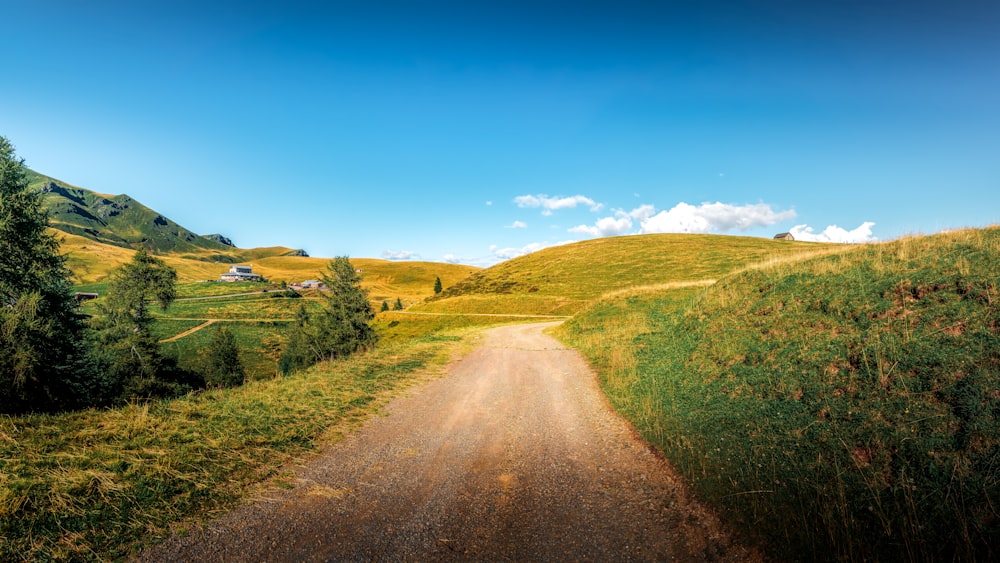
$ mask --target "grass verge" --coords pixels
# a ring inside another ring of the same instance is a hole
[[[781,263],[728,276],[707,289],[639,293],[601,301],[560,328],[559,336],[591,359],[613,404],[689,478],[699,496],[776,556],[810,560],[992,560],[1000,543],[1000,296],[1000,229],[988,229],[901,240],[805,261]]]
[[[232,507],[247,486],[267,478],[292,459],[312,451],[337,428],[375,412],[395,392],[437,373],[461,340],[454,336],[430,336],[385,346],[343,361],[323,364],[293,376],[250,383],[239,388],[201,393],[170,401],[64,414],[0,418],[0,561],[123,559],[146,543],[164,537],[172,523],[202,515],[209,515]]]

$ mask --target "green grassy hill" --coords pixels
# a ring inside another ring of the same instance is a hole
[[[508,261],[475,273],[415,310],[430,312],[506,313],[571,315],[605,294],[640,287],[682,283],[710,283],[722,276],[755,263],[782,260],[823,252],[839,251],[842,247],[812,243],[779,241],[747,237],[667,234],[603,238],[550,248]]]
[[[29,170],[28,175],[30,186],[43,192],[43,204],[50,214],[50,223],[53,228],[100,242],[128,248],[135,248],[141,244],[156,252],[190,252],[203,253],[207,251],[227,253],[230,247],[191,232],[127,195],[105,195],[71,185]]]
[[[170,253],[190,259],[212,262],[234,263],[269,256],[296,255],[303,251],[282,247],[243,250],[220,242],[221,235],[200,236],[126,195],[106,195],[68,184],[27,169],[30,187],[43,192],[43,205],[50,214],[50,226],[56,230],[104,244],[133,249],[142,246],[157,254]]]
[[[636,292],[601,300],[563,326],[560,336],[591,358],[614,405],[693,482],[698,494],[776,556],[809,560],[993,560],[1000,541],[1000,347],[1000,228],[957,232],[849,248],[835,255],[756,268],[722,278],[708,289]]]
[[[994,560],[1000,543],[1000,268],[1000,228],[969,230],[863,246],[825,245],[728,236],[654,235],[600,239],[546,249],[484,270],[446,264],[353,259],[374,301],[404,301],[407,311],[381,313],[377,322],[390,356],[433,344],[442,357],[464,327],[525,320],[515,315],[572,315],[557,335],[589,357],[612,404],[682,472],[703,500],[771,555],[796,560]],[[182,301],[163,314],[158,334],[186,368],[197,369],[211,328],[185,333],[208,322],[232,327],[256,378],[270,378],[283,341],[283,327],[300,304],[317,305],[308,298],[291,299],[274,290],[249,296],[223,295],[256,288],[191,282],[217,278],[229,265],[205,260],[240,260],[275,282],[318,278],[328,259],[290,256],[285,248],[241,250],[206,239],[193,241],[167,221],[176,238],[160,247],[160,256],[180,273]],[[133,231],[112,224],[92,210],[115,207],[57,184],[62,197],[102,222],[53,220],[55,228],[73,223],[85,233],[63,235],[63,248],[79,281],[99,288],[109,269],[131,258],[128,236],[142,236],[146,211],[122,219]],[[80,533],[93,533],[94,507],[63,510],[66,498],[34,494],[66,479],[45,469],[53,464],[41,458],[39,477],[21,466],[15,487],[0,480],[0,515],[24,515],[27,506],[46,522],[42,547],[24,544],[34,533],[10,536],[39,554],[56,555],[68,540],[61,530],[70,513]],[[115,465],[102,469],[96,486],[88,465],[73,477],[81,491],[126,478]],[[101,549],[88,540],[79,547],[117,556],[141,533],[133,530]],[[78,416],[26,418],[25,428],[64,428]],[[394,377],[393,359],[378,350],[379,376]],[[107,239],[120,236],[119,244],[107,244],[85,230],[92,227]],[[17,449],[28,442],[0,439],[0,446]],[[446,290],[434,296],[434,277],[441,276]],[[8,420],[0,438],[21,432]],[[124,409],[84,416],[119,418]],[[18,517],[1,520],[6,526],[28,520]],[[172,506],[175,500],[166,495],[155,502]],[[218,393],[232,398],[249,390]],[[194,502],[188,512],[207,509]],[[335,363],[316,369],[338,371]],[[257,471],[254,464],[234,471]],[[204,460],[216,458],[210,446]]]

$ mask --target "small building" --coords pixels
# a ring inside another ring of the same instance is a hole
[[[230,267],[229,272],[220,275],[220,281],[227,282],[254,281],[260,281],[263,277],[252,272],[252,266],[235,265]]]
[[[291,288],[296,290],[309,289],[317,289],[321,290],[326,289],[326,285],[322,281],[314,280],[306,280],[290,284]]]
[[[776,240],[783,240],[794,241],[795,239],[793,235],[789,232],[784,232],[786,233],[781,233],[777,234],[773,237],[775,241]]]
[[[74,292],[74,298],[79,302],[81,302],[98,298],[99,294],[95,292]]]

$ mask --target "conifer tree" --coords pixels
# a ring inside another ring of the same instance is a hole
[[[94,320],[95,340],[103,370],[118,387],[122,399],[172,396],[180,394],[190,389],[190,382],[179,381],[174,368],[161,354],[158,341],[152,332],[154,307],[165,311],[175,298],[176,271],[162,261],[140,248],[130,261],[112,271],[105,300],[99,307],[102,316]]]
[[[245,378],[245,369],[240,357],[239,350],[233,333],[225,327],[218,327],[214,333],[208,349],[208,362],[205,374],[205,382],[208,387],[232,387],[242,384]]]
[[[48,230],[48,214],[43,210],[40,192],[31,190],[22,159],[16,157],[13,145],[0,135],[0,411],[10,413],[71,407],[89,401],[92,391],[82,338],[83,324],[71,291],[70,272],[65,265],[65,258],[59,254],[59,241]]]
[[[389,305],[387,301],[383,300],[380,311],[383,312],[389,311],[390,309]]]
[[[400,311],[404,309],[403,304],[400,298],[398,296],[397,299],[393,307],[393,310],[398,311]]]
[[[294,369],[299,369],[320,361],[341,358],[377,343],[378,335],[370,324],[376,314],[368,298],[368,293],[360,285],[361,279],[347,257],[336,257],[327,266],[322,279],[328,290],[324,295],[325,301],[320,311],[308,314],[302,307],[281,362],[282,371],[286,373]]]
[[[433,289],[435,294],[440,294],[443,290],[443,288],[441,280],[439,276],[437,276],[435,280],[434,286]]]

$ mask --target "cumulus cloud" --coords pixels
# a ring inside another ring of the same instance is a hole
[[[598,220],[594,226],[580,225],[569,229],[569,232],[587,234],[596,237],[603,237],[616,236],[628,233],[633,228],[633,222],[628,214],[619,213],[614,217],[605,217]]]
[[[636,221],[644,221],[656,213],[655,206],[648,204],[644,204],[639,207],[627,213],[627,216]]]
[[[797,225],[790,229],[790,232],[796,240],[814,242],[855,243],[873,242],[879,239],[873,236],[872,228],[876,223],[868,221],[863,223],[855,229],[847,230],[835,225],[830,225],[820,233],[815,233],[813,229],[807,225]]]
[[[569,229],[570,232],[585,234],[596,237],[616,236],[630,233],[635,225],[639,224],[638,234],[658,233],[702,233],[725,232],[736,229],[743,231],[755,227],[768,226],[796,216],[794,211],[775,212],[768,204],[744,205],[740,206],[720,203],[706,203],[696,206],[681,202],[669,210],[658,212],[653,205],[645,204],[630,211],[615,210],[615,215],[599,219],[593,226],[581,225]]]
[[[568,244],[576,241],[570,240],[553,243],[545,242],[534,242],[519,248],[509,247],[500,247],[497,245],[491,245],[489,248],[491,255],[498,260],[505,260],[525,255],[546,248]]]
[[[409,251],[396,251],[386,250],[381,253],[382,259],[393,261],[401,261],[410,260],[415,258],[419,258],[419,254]]]
[[[443,261],[447,263],[456,264],[461,263],[461,259],[454,254],[448,253],[443,256]]]
[[[774,211],[771,206],[764,203],[738,206],[719,202],[713,203],[706,203],[696,206],[681,202],[669,210],[659,212],[640,220],[641,225],[640,233],[701,233],[724,232],[736,229],[742,231],[755,227],[769,226],[796,216],[793,210],[778,212]]]
[[[514,229],[522,229],[527,228],[527,224],[523,221],[515,220],[512,224],[505,227],[505,228]]]
[[[551,215],[553,211],[557,210],[577,207],[579,205],[587,206],[592,211],[597,211],[601,209],[603,205],[586,196],[580,195],[576,195],[568,197],[552,197],[542,194],[537,195],[524,195],[515,197],[514,202],[518,207],[525,208],[543,208],[543,215]]]

